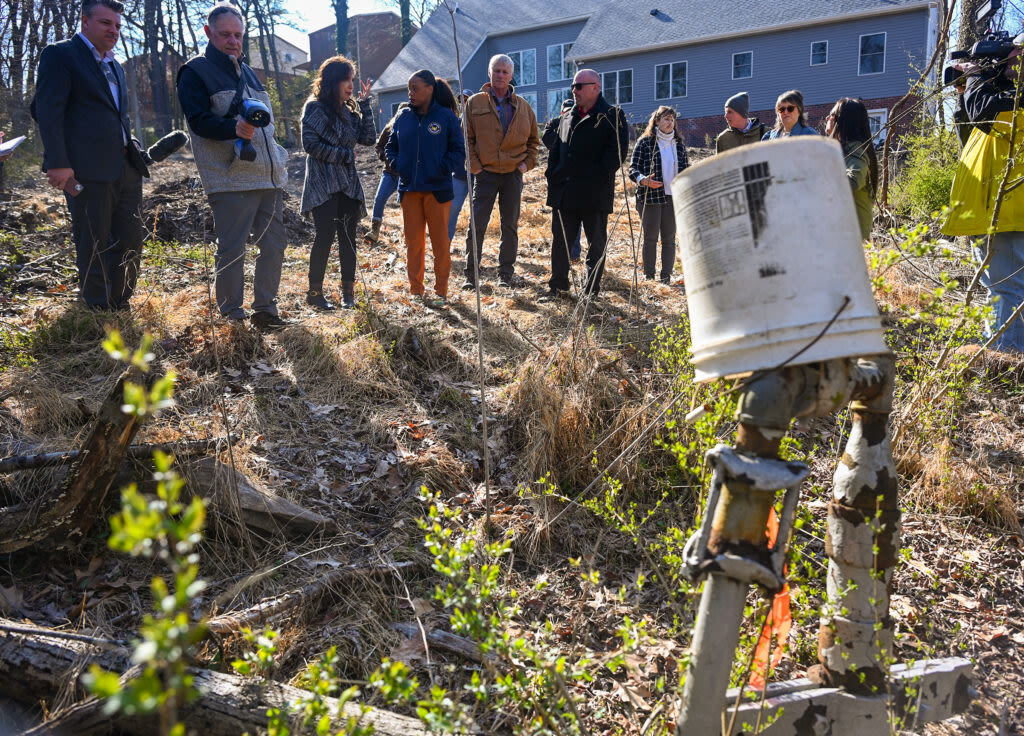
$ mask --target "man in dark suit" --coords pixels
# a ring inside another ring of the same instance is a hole
[[[127,310],[136,283],[143,232],[140,214],[143,176],[148,176],[146,165],[132,139],[125,76],[112,51],[119,38],[124,5],[117,0],[83,0],[81,31],[70,39],[50,45],[41,53],[33,111],[44,147],[43,168],[51,185],[65,191],[72,217],[72,229],[76,248],[81,300],[92,310]]]

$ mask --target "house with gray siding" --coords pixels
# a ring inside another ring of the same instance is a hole
[[[795,88],[803,92],[810,124],[818,126],[836,99],[844,96],[861,97],[871,111],[872,121],[883,134],[890,108],[906,93],[930,58],[938,38],[938,5],[931,0],[775,0],[766,4],[727,0],[650,0],[647,6],[631,0],[611,0],[590,6],[562,0],[517,4],[478,0],[460,0],[454,18],[442,4],[374,84],[383,118],[407,98],[406,83],[412,72],[425,67],[457,86],[460,70],[463,87],[476,92],[487,79],[486,61],[495,53],[507,53],[516,63],[514,83],[518,94],[529,100],[541,122],[557,114],[576,68],[590,67],[601,73],[605,98],[620,106],[630,121],[642,125],[659,105],[673,106],[679,113],[681,130],[690,145],[703,145],[725,127],[722,115],[725,99],[742,90],[749,93],[752,114],[769,126],[774,123],[774,101],[782,91]]]
[[[521,3],[460,0],[453,16],[444,5],[439,6],[373,85],[382,118],[387,119],[402,101],[407,101],[407,80],[417,70],[427,68],[438,77],[447,79],[457,93],[461,70],[462,88],[476,92],[487,80],[487,62],[496,53],[508,53],[516,63],[514,83],[516,92],[529,101],[541,120],[547,113],[549,92],[554,92],[559,103],[567,94],[576,67],[569,58],[571,46],[591,15],[577,0],[550,0]]]

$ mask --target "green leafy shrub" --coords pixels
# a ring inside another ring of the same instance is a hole
[[[931,129],[924,129],[903,139],[902,144],[908,151],[906,162],[894,183],[891,202],[896,211],[909,217],[928,219],[948,205],[952,182],[960,152],[960,147],[955,132]]]

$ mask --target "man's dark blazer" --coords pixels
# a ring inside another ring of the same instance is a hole
[[[72,168],[77,179],[104,182],[117,181],[122,174],[125,153],[123,131],[128,140],[132,139],[124,72],[116,60],[112,65],[119,85],[120,113],[114,101],[107,81],[92,52],[77,33],[73,38],[47,46],[40,57],[36,90],[32,113],[38,124],[44,148],[43,169]],[[134,145],[129,145],[128,159],[143,176],[149,176],[148,169]]]

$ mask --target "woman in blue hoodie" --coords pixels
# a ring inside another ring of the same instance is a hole
[[[399,192],[407,249],[407,265],[411,293],[428,305],[441,308],[447,305],[448,280],[451,266],[448,224],[453,193],[452,175],[454,171],[465,168],[465,147],[454,94],[444,79],[436,79],[429,70],[419,70],[408,81],[409,107],[401,111],[394,120],[391,136],[385,149],[385,161],[398,172]],[[428,229],[434,260],[435,284],[435,298],[426,298],[424,284],[426,233]]]

